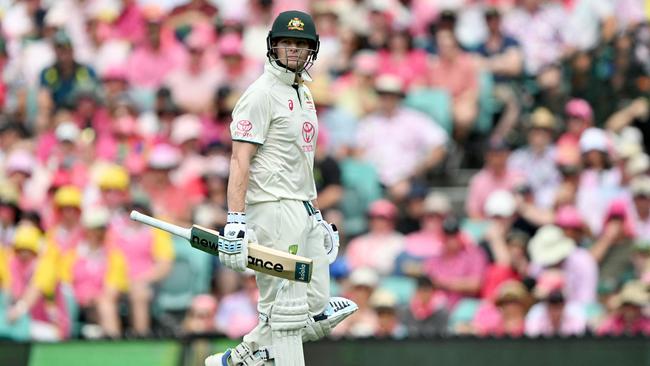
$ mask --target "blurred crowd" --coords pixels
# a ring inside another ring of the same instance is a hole
[[[360,310],[334,330],[333,337],[403,337],[460,334],[487,336],[650,335],[650,127],[650,2],[643,0],[184,0],[0,0],[0,338],[45,340],[215,333],[240,338],[257,324],[255,278],[252,272],[240,274],[221,268],[217,260],[191,248],[187,242],[129,220],[132,208],[186,227],[194,223],[219,229],[225,225],[231,113],[239,96],[262,71],[266,61],[265,39],[275,14],[291,8],[312,13],[322,42],[310,84],[320,121],[315,167],[320,210],[342,231],[339,259],[331,265],[332,293],[345,295],[357,303]]]

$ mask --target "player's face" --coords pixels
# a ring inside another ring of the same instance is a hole
[[[293,70],[298,70],[302,68],[311,52],[308,41],[303,39],[289,38],[282,38],[275,44],[275,50],[279,60],[282,64]]]

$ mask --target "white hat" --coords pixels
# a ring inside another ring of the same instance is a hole
[[[443,194],[439,192],[430,192],[426,197],[424,201],[424,211],[427,213],[448,214],[452,208],[449,199]]]
[[[86,209],[83,211],[81,219],[82,226],[89,229],[93,229],[105,227],[107,226],[110,220],[110,212],[104,207],[94,207]]]
[[[638,176],[633,179],[630,183],[630,190],[634,196],[646,196],[650,197],[650,176]]]
[[[579,144],[581,152],[584,153],[595,150],[600,151],[606,153],[608,152],[608,138],[604,130],[597,128],[592,127],[585,130],[580,137]]]
[[[554,225],[546,225],[539,229],[530,241],[528,250],[531,257],[532,262],[545,267],[557,264],[571,254],[576,246],[575,242],[570,238],[565,235],[562,229]]]
[[[516,204],[514,195],[510,192],[506,190],[498,190],[491,193],[488,197],[485,203],[484,207],[484,211],[487,216],[492,217],[510,217],[515,213],[516,209]]]
[[[373,308],[395,308],[397,305],[397,299],[396,295],[392,292],[386,289],[381,288],[374,291],[369,299],[370,303]]]
[[[643,174],[650,169],[650,158],[647,154],[639,153],[629,159],[625,165],[625,172],[627,175],[632,177]]]
[[[373,288],[376,287],[379,281],[379,278],[377,274],[373,269],[367,267],[363,267],[355,270],[350,274],[349,280],[352,285],[357,286],[365,286]]]
[[[202,126],[200,120],[196,115],[190,114],[184,114],[174,119],[170,139],[174,144],[179,145],[189,140],[196,139],[200,137],[202,132]]]
[[[78,138],[80,134],[80,130],[76,124],[72,122],[63,122],[58,125],[55,131],[55,135],[58,141],[66,141],[75,142]]]
[[[617,150],[618,156],[622,159],[629,159],[638,154],[642,152],[643,149],[639,143],[623,140],[617,145]]]

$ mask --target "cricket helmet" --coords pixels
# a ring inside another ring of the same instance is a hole
[[[306,63],[304,69],[311,65],[316,58],[318,53],[320,44],[319,37],[316,31],[315,23],[309,14],[295,10],[281,12],[275,19],[267,37],[267,57],[272,61],[278,62],[277,57],[273,49],[273,42],[278,39],[283,38],[293,38],[304,39],[309,41],[311,53]]]

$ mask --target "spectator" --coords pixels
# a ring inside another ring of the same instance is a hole
[[[443,221],[451,212],[451,205],[447,197],[440,193],[435,191],[428,194],[424,201],[424,211],[421,220],[421,229],[406,236],[405,241],[404,249],[396,261],[396,269],[397,273],[414,275],[421,274],[423,261],[440,253],[444,236],[443,227]]]
[[[218,310],[218,302],[216,298],[211,295],[205,294],[200,294],[193,298],[182,325],[182,332],[187,335],[213,333],[216,331],[214,320],[216,314]]]
[[[566,145],[578,147],[583,132],[593,125],[593,110],[587,101],[575,98],[568,101],[565,107],[566,125],[566,130],[564,134],[559,137],[557,144],[558,148],[560,148]]]
[[[523,72],[523,57],[520,45],[515,39],[502,32],[502,15],[497,8],[492,7],[485,10],[484,15],[488,30],[487,39],[475,50],[482,58],[480,63],[484,69],[493,75],[495,84],[493,92],[495,97],[503,106],[500,118],[492,134],[492,139],[505,139],[516,125],[520,110],[520,106],[518,101],[513,83]]]
[[[202,199],[204,194],[201,182],[201,176],[205,170],[206,160],[202,153],[199,141],[202,131],[202,125],[200,120],[197,116],[190,114],[185,114],[176,118],[173,122],[172,131],[170,137],[171,142],[178,147],[181,156],[178,168],[171,175],[171,180],[185,191],[187,199],[196,202]],[[156,151],[155,146],[152,152]]]
[[[416,279],[417,283],[415,292],[409,301],[408,308],[401,317],[406,325],[409,336],[422,336],[426,337],[436,335],[447,334],[448,320],[449,314],[447,310],[447,305],[446,296],[435,288],[429,277],[419,275]]]
[[[223,61],[218,72],[223,77],[221,85],[227,85],[237,93],[243,93],[247,87],[254,81],[258,71],[261,67],[260,63],[246,56],[244,53],[242,41],[239,35],[230,33],[220,38],[217,50]]]
[[[170,90],[173,102],[180,108],[186,112],[199,114],[207,112],[213,97],[221,81],[221,74],[216,71],[214,65],[206,65],[205,58],[205,51],[208,46],[209,41],[196,32],[194,32],[188,37],[186,46],[189,58],[185,65],[169,72],[164,81],[164,85]]]
[[[592,232],[599,235],[603,229],[603,220],[608,206],[613,199],[621,193],[621,171],[612,168],[609,141],[607,135],[603,130],[595,128],[589,128],[582,133],[579,144],[583,159],[584,170],[582,171],[576,199],[576,206]],[[593,197],[600,197],[595,201]]]
[[[477,311],[473,321],[473,327],[476,334],[480,336],[502,336],[519,337],[523,336],[525,328],[525,318],[529,305],[529,295],[527,289],[522,283],[515,280],[509,280],[501,284],[497,290],[493,300],[484,300]]]
[[[344,191],[341,181],[341,172],[338,161],[328,153],[328,149],[330,141],[329,132],[322,128],[318,133],[316,150],[314,160],[315,182],[319,200],[319,208],[329,222],[341,223],[342,219],[338,210],[338,205],[343,197]],[[336,217],[330,216],[333,213]]]
[[[16,190],[10,185],[6,184],[2,184],[2,188],[0,188],[0,251],[9,246],[13,243],[13,237],[15,232],[16,226],[20,220],[21,211],[18,205],[18,195]]]
[[[626,275],[632,268],[631,257],[633,250],[634,231],[635,229],[631,214],[626,210],[624,201],[615,199],[606,211],[602,232],[590,248],[591,254],[599,264],[600,272],[599,280],[600,286],[603,290],[612,290],[616,288],[626,279]]]
[[[163,16],[160,11],[152,8],[145,14],[146,24],[145,35],[141,42],[136,44],[127,62],[127,72],[129,83],[133,88],[148,91],[152,91],[161,86],[166,76],[173,70],[179,67],[184,63],[186,56],[182,47],[178,45],[162,27]]]
[[[588,236],[588,231],[578,210],[574,206],[568,205],[564,205],[557,210],[555,214],[554,225],[555,225],[562,229],[565,236],[573,240],[579,247],[586,247]]]
[[[436,32],[436,44],[438,48],[438,57],[433,60],[429,72],[432,87],[442,89],[448,92],[452,98],[452,111],[454,124],[453,131],[455,140],[461,142],[465,141],[471,132],[478,115],[479,77],[479,67],[470,54],[462,51],[452,31],[443,29]]]
[[[397,300],[394,294],[387,290],[379,289],[375,290],[370,299],[371,305],[377,315],[377,327],[374,333],[374,336],[379,338],[402,339],[408,335],[408,331],[404,324],[402,324],[398,316],[397,309]]]
[[[650,176],[640,176],[633,179],[629,186],[633,197],[633,204],[630,208],[630,214],[634,221],[636,238],[643,240],[650,240]]]
[[[43,70],[40,75],[39,108],[39,113],[43,116],[57,108],[61,107],[68,103],[74,92],[81,88],[87,88],[91,89],[96,87],[97,79],[94,70],[88,66],[76,62],[74,58],[72,45],[71,41],[64,32],[58,32],[54,39],[56,55],[56,59],[54,65],[48,67]]]
[[[622,289],[612,300],[613,311],[597,330],[597,335],[612,335],[617,336],[626,335],[631,336],[638,335],[642,335],[646,336],[650,335],[650,318],[643,313],[643,308],[647,306],[650,302],[650,297],[647,290],[647,285],[637,281],[633,281],[626,283]]]
[[[577,201],[577,194],[580,181],[581,165],[581,159],[579,149],[568,145],[557,146],[555,160],[557,168],[561,175],[561,181],[555,189],[553,200],[553,207],[556,209],[565,205],[575,206]]]
[[[553,270],[546,272],[540,276],[536,285],[534,293],[536,298],[540,301],[531,308],[526,317],[525,330],[526,335],[532,337],[545,336],[543,337],[560,336],[583,335],[586,330],[586,317],[582,306],[571,302],[567,300],[563,293],[564,285],[564,278],[561,272]]]
[[[444,130],[428,118],[420,113],[400,106],[404,93],[403,83],[395,77],[388,75],[384,75],[377,78],[375,88],[379,96],[379,102],[376,112],[360,121],[357,140],[357,147],[362,150],[364,157],[375,166],[380,176],[381,181],[387,188],[392,196],[399,200],[404,199],[410,188],[409,180],[424,177],[440,164],[446,153],[447,136]],[[391,136],[390,140],[385,140],[384,136]]]
[[[8,255],[6,267],[9,271],[10,279],[7,284],[8,293],[12,303],[5,315],[10,324],[27,314],[31,319],[30,328],[31,339],[43,341],[59,341],[69,337],[70,321],[57,275],[56,265],[51,256],[43,256],[41,246],[42,234],[38,228],[29,224],[23,224],[16,229],[13,244],[13,252]]]
[[[444,235],[440,254],[429,259],[425,263],[425,272],[431,279],[435,286],[446,294],[450,311],[454,309],[455,305],[464,297],[477,297],[483,280],[486,264],[486,260],[483,253],[460,228],[457,219],[453,217],[448,217],[443,224]]]
[[[487,255],[489,262],[482,285],[481,293],[483,298],[491,298],[502,283],[510,279],[522,280],[528,276],[529,268],[529,261],[526,255],[526,249],[529,237],[535,232],[529,231],[527,226],[523,228],[515,226],[519,219],[516,213],[515,197],[508,191],[499,190],[492,193],[487,200],[485,210],[490,220],[486,231],[480,245]]]
[[[509,191],[513,189],[523,178],[520,173],[512,170],[508,168],[507,164],[510,154],[510,149],[506,143],[502,141],[491,141],[488,146],[488,150],[485,157],[485,164],[483,168],[471,178],[467,197],[465,201],[465,207],[467,214],[470,218],[480,220],[486,218],[486,214],[484,211],[485,204],[490,194],[495,191],[501,189]]]
[[[82,193],[76,186],[64,186],[58,188],[54,196],[54,216],[52,226],[48,228],[45,235],[47,241],[48,249],[52,250],[58,255],[71,249],[74,249],[82,238],[82,229],[78,226],[81,216]]]
[[[216,329],[231,338],[239,338],[251,331],[258,324],[258,316],[256,306],[259,293],[255,281],[255,276],[253,271],[247,271],[239,278],[240,284],[240,288],[236,292],[226,295],[222,298],[214,320]]]
[[[422,50],[414,48],[412,36],[405,30],[391,33],[385,48],[378,52],[378,69],[380,74],[389,74],[397,76],[404,84],[406,90],[410,90],[411,87],[424,86],[426,83],[428,64],[427,54]]]
[[[181,186],[171,180],[171,174],[172,170],[178,167],[181,162],[181,154],[175,147],[165,144],[157,144],[150,153],[147,164],[147,170],[144,174],[142,182],[142,187],[152,205],[152,210],[157,217],[163,217],[176,222],[182,222],[189,223],[191,214],[190,205],[198,203],[197,197],[193,197]]]
[[[118,314],[118,299],[121,294],[126,293],[128,286],[126,260],[121,252],[112,246],[106,234],[110,218],[110,212],[102,207],[96,207],[83,213],[81,220],[84,232],[84,236],[76,246],[68,248],[63,254],[61,263],[63,280],[72,287],[75,300],[80,308],[80,319],[83,324],[82,335],[87,338],[102,336],[116,338],[121,336],[121,326]],[[93,334],[91,325],[99,325],[99,334]]]
[[[376,53],[369,51],[360,51],[354,57],[352,61],[352,70],[338,79],[332,87],[332,91],[336,97],[335,105],[345,111],[353,115],[354,118],[361,118],[377,109],[378,102],[374,82],[378,70]]]
[[[338,326],[332,330],[332,336],[339,337],[345,336],[358,337],[369,337],[376,333],[379,325],[379,320],[377,314],[372,308],[370,301],[371,297],[379,282],[379,277],[375,271],[366,267],[362,267],[352,271],[348,279],[350,288],[346,292],[345,297],[355,302],[358,306],[358,310]]]
[[[518,3],[505,17],[503,22],[504,32],[514,37],[521,45],[524,57],[525,70],[528,75],[535,75],[544,67],[557,61],[565,51],[565,41],[563,37],[562,30],[566,15],[563,9],[555,2],[550,3],[539,0],[525,0]]]
[[[510,156],[508,160],[508,169],[520,172],[524,177],[532,189],[534,194],[536,206],[547,207],[551,207],[553,202],[553,190],[559,184],[560,176],[555,164],[555,149],[553,145],[553,134],[555,127],[555,118],[547,108],[537,108],[532,114],[530,118],[530,125],[527,134],[527,145],[514,151]],[[535,166],[535,169],[530,169],[531,166]]]
[[[528,250],[533,264],[544,269],[553,268],[560,268],[564,274],[564,291],[567,301],[582,305],[587,305],[596,301],[596,293],[598,281],[598,271],[597,264],[587,249],[578,247],[572,239],[564,235],[563,230],[556,226],[548,225],[539,229],[530,242]]]
[[[404,236],[395,230],[395,223],[397,216],[397,209],[395,205],[387,200],[384,199],[373,202],[368,209],[369,223],[369,232],[350,241],[346,250],[345,257],[351,270],[367,267],[382,275],[388,275],[393,272],[395,259],[402,250],[404,246]],[[371,257],[367,253],[375,253]]]
[[[134,333],[141,336],[151,334],[150,304],[153,298],[154,286],[166,277],[171,270],[174,257],[174,253],[171,236],[169,233],[151,228],[130,220],[127,211],[113,211],[108,233],[109,239],[115,247],[123,252],[127,263],[129,283],[129,291],[128,296],[130,307],[130,316]],[[139,210],[146,212],[145,207],[141,207]],[[111,194],[120,194],[116,192]]]

